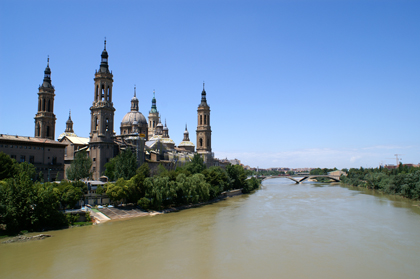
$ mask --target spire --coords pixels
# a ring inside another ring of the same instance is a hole
[[[69,118],[67,122],[72,121],[71,118],[71,108],[69,111]]]
[[[66,127],[65,132],[70,133],[74,133],[73,128],[73,121],[71,119],[71,109],[69,112],[69,117],[67,121],[66,122]]]
[[[44,77],[42,87],[47,88],[53,88],[53,87],[51,83],[51,70],[49,66],[49,54],[47,57],[47,65],[44,71]]]
[[[187,129],[187,123],[185,126],[184,136],[183,141],[190,141],[189,137],[189,133]]]
[[[139,111],[139,101],[136,96],[136,85],[134,85],[134,96],[131,100],[131,111]]]
[[[101,62],[99,72],[108,73],[109,73],[108,64],[108,54],[106,48],[106,39],[105,37],[104,44],[104,49],[101,55]]]
[[[155,90],[153,90],[153,93],[152,104],[150,113],[157,113],[156,99],[155,96]]]
[[[208,106],[207,104],[206,97],[205,84],[203,80],[203,89],[201,95],[202,96],[200,105],[198,106]]]

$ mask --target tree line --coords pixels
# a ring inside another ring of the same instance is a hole
[[[341,176],[341,183],[352,186],[362,187],[370,189],[375,189],[387,194],[399,195],[411,199],[419,200],[420,196],[420,168],[404,166],[401,164],[395,169],[389,169],[381,167],[377,168],[362,168],[358,169],[352,168],[348,171],[348,176]]]
[[[73,208],[76,204],[83,196],[86,189],[86,185],[80,181],[71,182],[64,180],[59,183],[43,183],[42,179],[42,175],[37,175],[34,166],[26,162],[18,163],[3,152],[0,152],[0,222],[9,233],[16,233],[23,230],[37,231],[47,229],[66,227],[75,223],[75,217],[69,214],[64,214],[59,210],[69,208]]]
[[[247,179],[247,174],[243,167],[238,165],[228,165],[225,170],[219,167],[206,168],[201,156],[195,155],[192,161],[188,163],[183,167],[178,167],[174,170],[169,171],[160,164],[156,174],[152,174],[147,163],[137,168],[134,154],[128,149],[117,156],[107,164],[105,174],[109,174],[116,182],[110,182],[96,189],[96,194],[100,195],[104,193],[115,203],[123,201],[130,203],[136,203],[144,209],[153,209],[158,210],[174,206],[203,202],[216,198],[224,191],[236,189],[242,189],[242,193],[248,193],[259,187],[260,183],[256,178]],[[88,177],[92,174],[90,169],[92,162],[85,152],[78,152],[67,173],[73,181],[63,180],[59,183],[43,182],[42,173],[36,174],[34,165],[24,162],[19,164],[4,153],[0,152],[0,230],[2,223],[8,231],[13,233],[23,230],[39,230],[69,226],[75,222],[71,215],[64,215],[61,210],[74,208],[87,192],[87,185],[79,179]]]
[[[191,161],[184,166],[169,171],[161,165],[158,166],[157,174],[151,176],[149,165],[145,163],[137,169],[132,177],[128,179],[120,175],[123,173],[129,173],[129,171],[113,171],[114,174],[120,176],[115,183],[107,183],[101,191],[105,191],[108,197],[115,203],[125,201],[128,203],[136,203],[144,209],[151,209],[160,210],[166,208],[209,201],[217,197],[224,191],[236,189],[242,189],[242,193],[248,193],[259,187],[260,183],[256,178],[247,179],[247,174],[243,167],[239,165],[227,165],[226,170],[215,166],[207,168],[201,156],[196,154]],[[121,156],[130,157],[128,150],[126,154],[122,153]],[[116,167],[112,164],[109,164],[111,169]],[[131,169],[130,163],[126,167]],[[120,160],[117,155],[116,161]]]

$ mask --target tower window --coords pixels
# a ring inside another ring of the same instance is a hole
[[[200,147],[204,146],[203,145],[203,140],[204,139],[200,138],[199,143],[200,143]]]
[[[155,121],[153,121],[153,128],[155,128]]]
[[[101,100],[104,100],[105,89],[103,84],[101,87]]]
[[[98,120],[96,116],[94,122],[95,127],[95,131],[99,130],[98,129]]]
[[[204,123],[206,126],[207,115],[204,115]]]
[[[210,147],[210,139],[207,139],[207,147]]]
[[[42,111],[45,111],[45,99],[43,99],[42,102],[42,107],[43,107]]]
[[[108,85],[107,90],[107,101],[110,101],[110,89]]]
[[[108,118],[106,118],[105,123],[105,131],[108,132],[109,130],[109,122]]]
[[[95,97],[95,101],[98,101],[100,93],[98,84],[96,87]]]
[[[50,135],[50,126],[47,126],[47,135],[45,136],[49,137]]]
[[[51,104],[49,99],[48,102],[48,107],[47,111],[50,112],[51,112]]]
[[[200,115],[200,125],[202,125],[202,115]]]
[[[41,99],[39,99],[38,110],[39,111],[41,111]]]

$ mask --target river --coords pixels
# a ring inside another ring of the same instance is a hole
[[[206,278],[416,278],[420,277],[420,209],[417,202],[336,185],[313,183],[291,184],[287,178],[265,180],[261,189],[252,194],[234,197],[218,203],[174,213],[109,222],[95,226],[75,228],[50,232],[54,236],[44,240],[0,245],[0,278]]]

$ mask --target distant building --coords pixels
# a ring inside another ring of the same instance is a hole
[[[64,150],[67,145],[56,141],[44,138],[39,138],[19,136],[15,136],[0,134],[0,152],[3,152],[7,154],[13,159],[19,162],[27,162],[34,165],[37,173],[42,172],[44,181],[54,181],[63,179],[64,175]]]

